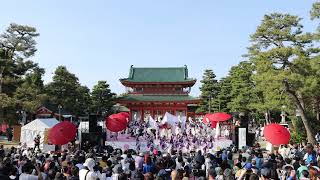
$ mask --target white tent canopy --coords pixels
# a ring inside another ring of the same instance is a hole
[[[51,128],[55,125],[59,123],[55,118],[50,118],[48,119],[36,119],[32,121],[24,126],[21,127],[21,136],[20,140],[23,145],[25,142],[28,147],[34,147],[34,138],[39,134],[41,137],[40,141],[40,145],[41,149],[43,147],[44,137],[45,130]]]

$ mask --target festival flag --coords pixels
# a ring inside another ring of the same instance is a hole
[[[182,116],[181,119],[181,128],[182,132],[184,132],[186,127],[186,118],[187,120],[186,116]]]
[[[179,121],[178,117],[171,114],[167,112],[166,112],[160,124],[164,124],[167,123],[172,126],[177,126],[179,122]]]
[[[153,116],[149,116],[148,124],[149,128],[158,130],[159,128],[157,122],[151,117]]]

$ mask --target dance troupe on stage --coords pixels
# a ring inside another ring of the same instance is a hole
[[[144,151],[151,150],[159,150],[169,152],[172,150],[182,151],[184,153],[201,150],[202,152],[206,153],[215,149],[228,148],[232,143],[230,136],[230,126],[222,126],[218,123],[211,124],[208,120],[207,124],[200,121],[193,121],[190,117],[187,121],[185,117],[179,117],[166,113],[163,118],[156,121],[150,116],[147,121],[135,120],[130,121],[127,128],[121,132],[108,133],[107,144],[121,148],[130,148]]]

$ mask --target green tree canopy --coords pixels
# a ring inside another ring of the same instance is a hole
[[[255,93],[254,92],[255,86],[253,81],[252,78],[254,68],[251,62],[243,61],[236,66],[233,66],[229,72],[229,76],[231,87],[230,92],[229,92],[232,99],[227,105],[228,109],[229,109],[233,112],[247,112],[251,110],[251,104],[255,102],[257,97]]]
[[[42,77],[45,71],[41,68],[35,68],[30,72],[28,72],[23,80],[23,82],[20,87],[18,87],[14,95],[15,100],[16,98],[17,104],[17,108],[29,112],[34,113],[37,109],[37,108],[41,106],[44,101],[48,98],[46,94],[44,94],[44,86],[43,82]]]
[[[216,76],[213,71],[214,70],[208,69],[204,72],[203,78],[200,82],[202,84],[200,88],[201,92],[201,97],[200,95],[201,100],[199,108],[196,110],[199,112],[211,112],[218,111],[218,108],[214,102],[215,98],[216,99],[219,92],[219,86],[218,81],[214,78],[216,78]]]
[[[16,91],[24,82],[28,72],[35,71],[39,68],[38,64],[34,63],[31,59],[36,51],[37,51],[35,38],[39,36],[35,28],[30,26],[14,24],[10,24],[10,25],[0,36],[0,100],[0,117],[10,114],[15,114],[17,108],[15,104],[19,101],[24,101],[21,99],[16,99],[15,94]]]
[[[94,86],[91,94],[92,104],[91,108],[91,112],[95,112],[99,115],[106,114],[106,115],[111,114],[111,109],[115,104],[115,100],[116,94],[111,92],[109,85],[106,81],[97,81],[99,82],[95,85]]]
[[[78,79],[75,74],[69,72],[65,66],[58,66],[54,73],[53,81],[46,85],[45,89],[48,95],[51,99],[51,102],[56,106],[62,105],[63,111],[67,112],[73,115],[82,115],[87,111],[90,104],[90,97],[89,90],[86,86],[81,86]]]
[[[267,103],[273,100],[278,99],[282,92],[286,93],[290,100],[301,113],[301,117],[307,133],[308,142],[315,143],[313,131],[310,125],[309,117],[307,115],[306,99],[310,97],[310,96],[306,82],[313,81],[314,76],[310,70],[311,55],[319,51],[313,47],[312,35],[309,33],[303,33],[302,28],[299,17],[287,14],[273,13],[269,15],[265,15],[264,18],[254,34],[251,37],[252,45],[249,49],[249,56],[256,69],[255,79],[257,84],[263,92],[265,99],[263,100]]]

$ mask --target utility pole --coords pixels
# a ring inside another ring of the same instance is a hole
[[[219,113],[220,111],[221,105],[220,96],[219,99]]]
[[[60,105],[58,106],[59,112],[59,122],[61,122],[61,112],[62,106]]]
[[[211,112],[211,99],[212,97],[210,93],[209,98],[209,115]]]

